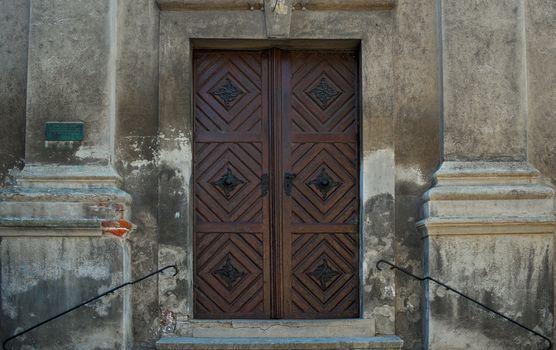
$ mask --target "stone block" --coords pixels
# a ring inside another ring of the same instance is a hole
[[[375,335],[375,320],[371,319],[344,319],[340,320],[213,320],[192,320],[178,323],[175,334],[200,338],[297,338],[306,337],[310,338],[323,337],[369,337]]]
[[[0,242],[1,288],[0,338],[4,339],[22,330],[53,316],[130,279],[129,266],[129,247],[124,239],[106,236],[99,237],[2,237]],[[100,350],[131,349],[129,315],[130,289],[126,287],[59,318],[9,343],[8,347],[32,350],[91,349]]]
[[[211,338],[163,338],[157,342],[157,349],[164,350],[342,350],[346,349],[355,350],[368,350],[372,349],[395,350],[401,349],[403,342],[398,336],[383,336],[381,337],[341,337],[319,338]]]
[[[424,195],[424,219],[417,224],[424,236],[424,260],[425,274],[443,282],[484,304],[551,338],[553,333],[554,288],[553,261],[556,220],[554,213],[554,190],[540,175],[538,171],[525,162],[445,162],[435,174],[436,185]],[[424,285],[425,307],[423,316],[428,322],[424,327],[425,347],[430,350],[479,348],[483,349],[541,348],[545,343],[542,339],[481,308],[431,281]]]

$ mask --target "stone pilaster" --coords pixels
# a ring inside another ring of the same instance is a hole
[[[106,0],[84,1],[58,0],[35,0],[31,2],[30,20],[27,97],[26,163],[101,164],[109,164],[113,153],[113,145],[115,105],[115,63],[116,35],[115,30],[116,2]],[[54,121],[68,122],[79,121],[84,123],[84,141],[46,141],[45,136],[45,123]]]
[[[520,0],[478,1],[439,0],[439,45],[441,57],[444,135],[443,152],[444,162],[436,173],[434,187],[424,195],[423,220],[417,224],[424,237],[424,272],[550,337],[553,333],[554,288],[553,277],[554,237],[556,226],[553,188],[539,172],[527,162],[527,81],[524,1]],[[433,284],[425,284],[425,349],[451,349],[484,348],[492,349],[533,348],[543,344],[542,340],[507,322],[484,312],[467,301]]]
[[[32,0],[30,6],[26,125],[25,168],[15,179],[15,185],[0,189],[0,227],[1,271],[0,278],[2,305],[0,316],[0,338],[4,338],[130,279],[129,245],[125,236],[133,227],[128,221],[131,197],[119,188],[120,178],[112,166],[114,153],[116,77],[116,34],[117,0],[76,1],[72,0]],[[43,349],[78,348],[95,348],[126,349],[130,347],[130,291],[121,291],[67,317],[39,329],[10,345],[17,347],[32,343]],[[46,122],[77,122],[83,125],[83,137],[70,137],[71,141],[47,139],[45,130]]]
[[[441,27],[437,30],[441,37],[442,71],[442,89],[444,121],[444,159],[451,161],[526,161],[527,149],[527,116],[526,47],[524,31],[525,19],[523,0],[475,1],[439,0],[441,4]]]

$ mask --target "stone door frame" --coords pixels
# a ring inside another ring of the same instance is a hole
[[[289,38],[271,42],[267,36],[264,11],[184,11],[166,10],[161,5],[160,20],[159,74],[159,162],[161,170],[159,181],[159,266],[176,262],[180,268],[178,279],[159,279],[159,302],[161,314],[178,321],[168,332],[184,335],[182,329],[193,316],[193,269],[192,238],[193,234],[191,186],[193,133],[192,56],[193,48],[243,48],[247,45],[281,45],[288,47],[338,48],[358,45],[360,54],[361,128],[360,142],[361,152],[361,226],[360,278],[361,292],[361,318],[375,320],[377,334],[395,334],[395,282],[393,274],[379,274],[374,265],[379,258],[394,260],[394,222],[395,170],[393,130],[394,126],[394,109],[392,49],[394,18],[393,9],[373,9],[352,11],[343,9],[296,11],[291,16]]]

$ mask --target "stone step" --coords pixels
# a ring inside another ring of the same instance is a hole
[[[327,337],[370,337],[375,335],[375,319],[334,319],[312,320],[290,320],[284,319],[282,320],[188,320],[184,322],[178,322],[177,335],[186,337],[209,338],[291,338],[308,337],[312,338]]]
[[[371,349],[394,350],[398,350],[402,348],[403,342],[401,338],[397,336],[377,336],[373,337],[341,337],[319,338],[195,338],[191,337],[183,338],[163,338],[158,341],[156,345],[158,350],[367,350]]]

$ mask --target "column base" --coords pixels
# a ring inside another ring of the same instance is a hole
[[[16,179],[16,185],[0,189],[0,236],[101,236],[105,231],[121,235],[130,231],[131,225],[124,222],[130,216],[131,196],[120,189],[118,185],[120,178],[112,168],[107,166],[54,166],[32,165],[26,166]],[[114,228],[121,228],[117,232]]]
[[[126,219],[130,213],[131,196],[118,188],[119,176],[110,167],[92,166],[57,166],[29,165],[17,176],[15,185],[0,189],[0,280],[2,304],[0,315],[0,339],[4,339],[20,331],[70,308],[111,288],[131,280],[129,243],[123,234],[131,231],[132,226]],[[15,348],[34,346],[43,349],[69,349],[84,348],[129,349],[131,332],[131,290],[122,289],[43,326],[8,344]]]
[[[435,175],[436,185],[424,195],[423,220],[418,223],[418,228],[424,237],[424,262],[426,274],[444,282],[483,303],[552,338],[553,332],[554,298],[554,281],[553,268],[556,221],[554,214],[554,189],[543,180],[539,172],[527,163],[507,162],[444,162]],[[542,347],[544,343],[541,339],[480,308],[443,288],[431,283],[425,285],[425,341],[426,349],[456,349],[479,348],[497,349]]]

